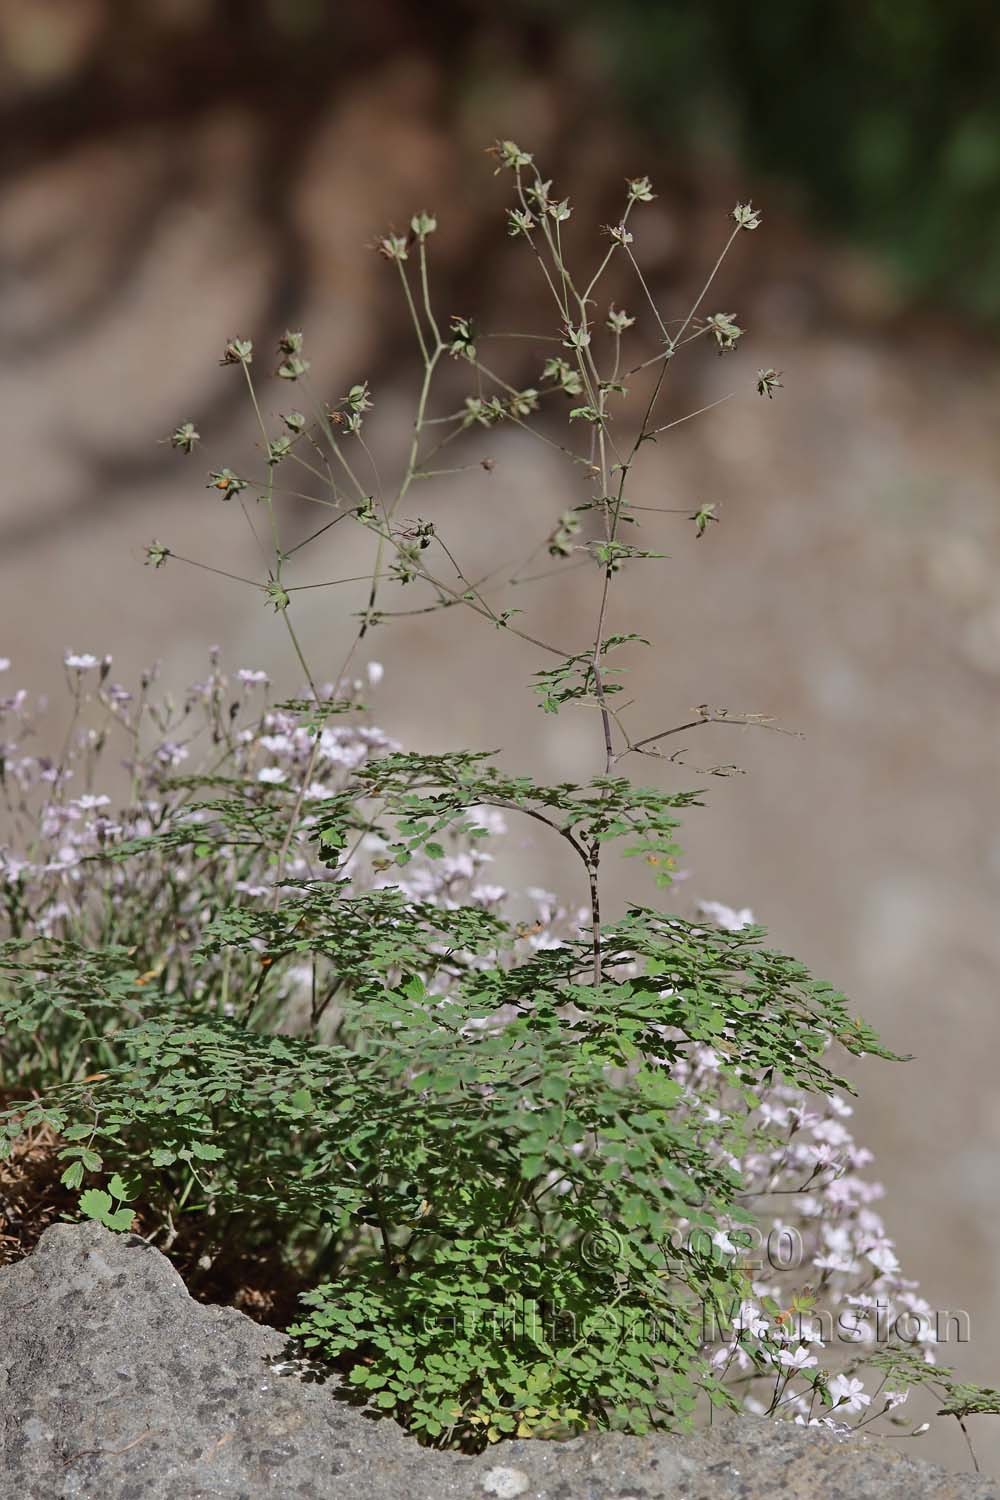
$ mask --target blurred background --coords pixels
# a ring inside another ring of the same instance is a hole
[[[422,207],[438,214],[433,283],[440,312],[475,315],[482,328],[545,328],[546,305],[530,257],[504,235],[508,190],[483,148],[508,135],[533,152],[575,207],[570,233],[589,261],[598,225],[618,222],[624,177],[649,172],[658,196],[636,219],[636,248],[665,316],[683,315],[725,237],[732,204],[753,197],[765,227],[740,239],[705,310],[735,312],[749,333],[735,357],[679,360],[667,420],[735,390],[735,398],[648,448],[634,498],[661,506],[717,505],[721,522],[699,541],[684,518],[665,518],[642,537],[673,560],[630,575],[619,627],[654,639],[631,683],[655,730],[683,720],[694,703],[774,715],[804,739],[716,725],[674,742],[683,766],[637,768],[672,786],[708,785],[709,806],[686,817],[684,905],[703,895],[753,909],[778,941],[843,988],[912,1063],[859,1068],[858,1137],[874,1149],[902,1262],[935,1307],[969,1310],[973,1343],[941,1351],[966,1377],[1000,1385],[1000,920],[1000,590],[1000,12],[983,0],[782,0],[735,8],[720,0],[510,0],[501,8],[449,0],[372,0],[355,7],[306,0],[0,0],[0,340],[0,654],[14,661],[7,683],[53,693],[52,734],[60,730],[63,651],[112,652],[119,681],[158,657],[171,684],[194,680],[216,641],[232,666],[266,667],[285,692],[300,686],[280,625],[249,590],[173,564],[158,573],[141,566],[149,540],[236,572],[261,570],[236,511],[203,487],[208,467],[252,465],[254,430],[238,371],[218,368],[224,341],[239,334],[268,351],[286,326],[306,329],[314,386],[332,398],[367,377],[377,400],[371,430],[389,469],[405,444],[419,371],[393,271],[366,247]],[[507,764],[564,777],[594,769],[593,723],[579,716],[542,717],[525,685],[539,655],[448,611],[381,628],[365,644],[386,667],[378,720],[416,748],[504,745]],[[583,496],[556,452],[500,430],[485,441],[495,465],[421,491],[419,503],[475,566],[510,528],[535,538]],[[337,669],[361,598],[344,589],[299,595],[295,616],[318,674]],[[539,631],[576,645],[592,622],[593,584],[577,571],[548,581],[533,606]],[[351,573],[358,558],[337,531],[301,579]],[[520,876],[539,886],[560,878],[545,848],[524,842],[516,854]],[[923,1451],[956,1468],[968,1462],[960,1436],[941,1423]],[[203,452],[185,459],[161,440],[187,418],[204,434]],[[1000,1434],[982,1417],[974,1435],[984,1468],[1000,1471]],[[758,365],[784,372],[773,402],[753,392]],[[537,356],[506,355],[519,384],[538,383]],[[291,534],[319,524],[306,504],[288,503]],[[698,772],[734,760],[748,774],[720,780]],[[267,395],[267,412],[294,404],[287,388]],[[637,291],[615,283],[617,299],[638,312]]]

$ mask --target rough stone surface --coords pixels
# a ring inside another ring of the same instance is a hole
[[[970,1475],[949,1475],[876,1442],[843,1440],[788,1425],[746,1419],[691,1437],[628,1438],[606,1435],[563,1443],[511,1442],[477,1458],[424,1451],[392,1422],[372,1420],[335,1398],[330,1387],[279,1370],[285,1339],[231,1309],[196,1304],[167,1260],[137,1237],[116,1237],[96,1224],[52,1227],[31,1257],[0,1274],[0,1497],[21,1500],[238,1500],[489,1500],[489,1496],[545,1500],[791,1500],[916,1500],[998,1500],[994,1484]]]

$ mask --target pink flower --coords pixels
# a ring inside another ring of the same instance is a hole
[[[791,1371],[802,1370],[816,1366],[818,1362],[817,1357],[810,1354],[804,1346],[800,1346],[794,1351],[782,1350],[779,1356],[779,1363]]]
[[[829,1388],[834,1405],[841,1414],[856,1412],[870,1405],[871,1398],[864,1390],[863,1382],[859,1379],[838,1375],[830,1381]]]
[[[892,1275],[900,1269],[898,1260],[890,1244],[887,1242],[877,1245],[866,1252],[868,1260],[884,1275]]]
[[[475,886],[471,892],[471,900],[484,905],[489,906],[503,901],[507,894],[506,888],[500,885],[482,884]]]
[[[699,915],[707,917],[717,925],[727,931],[736,932],[754,923],[754,915],[748,907],[737,911],[718,902],[705,900],[697,903]]]
[[[828,1270],[848,1274],[858,1271],[858,1262],[849,1255],[831,1249],[826,1254],[814,1257],[813,1264],[821,1270]]]
[[[768,1324],[761,1311],[753,1301],[743,1301],[740,1305],[739,1311],[732,1320],[733,1325],[738,1331],[747,1333],[758,1339],[764,1337],[768,1331]]]
[[[312,781],[305,789],[303,793],[303,799],[313,801],[322,800],[332,795],[330,789],[322,783],[317,781]]]

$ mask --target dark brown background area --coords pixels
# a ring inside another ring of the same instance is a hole
[[[233,514],[204,489],[204,469],[253,454],[253,429],[240,383],[217,363],[226,338],[241,333],[267,349],[286,325],[305,327],[316,385],[334,394],[367,377],[377,397],[372,429],[390,468],[411,416],[417,370],[390,269],[366,248],[378,232],[425,206],[438,214],[434,272],[439,308],[476,315],[484,327],[538,327],[545,307],[530,263],[503,234],[504,190],[483,147],[509,134],[534,151],[574,204],[574,235],[614,219],[623,176],[648,171],[660,196],[643,214],[635,243],[667,316],[683,310],[716,252],[734,201],[752,196],[766,214],[762,232],[743,238],[708,310],[736,311],[751,333],[733,361],[698,356],[680,367],[668,415],[679,415],[736,388],[734,400],[660,442],[637,482],[636,500],[664,506],[717,502],[723,522],[698,543],[690,527],[651,526],[647,544],[671,552],[664,572],[634,575],[617,626],[654,639],[632,682],[657,728],[702,702],[775,715],[805,739],[714,727],[684,742],[686,766],[661,772],[669,785],[707,784],[710,806],[687,816],[685,904],[702,895],[753,908],[778,941],[845,988],[912,1064],[863,1066],[858,1135],[875,1149],[902,1261],[935,1306],[970,1311],[974,1344],[945,1352],[967,1376],[1000,1384],[998,1242],[1000,871],[997,759],[1000,675],[998,361],[989,323],[956,314],[953,298],[913,297],[883,264],[806,213],[802,187],[707,127],[670,140],[628,110],[601,36],[571,27],[558,7],[411,6],[384,0],[357,6],[6,0],[1,5],[0,328],[0,646],[19,685],[59,691],[63,650],[111,651],[123,680],[157,656],[175,685],[197,676],[214,641],[234,666],[266,666],[293,691],[298,677],[275,618],[236,586],[173,566],[156,575],[141,565],[150,538],[237,572],[260,567]],[[593,768],[592,725],[578,717],[543,718],[525,687],[537,655],[448,612],[376,634],[370,655],[386,663],[383,724],[416,747],[504,746],[508,764],[564,776]],[[504,431],[488,439],[497,468],[421,492],[420,502],[474,569],[507,527],[534,536],[582,496],[553,453]],[[303,595],[296,615],[316,670],[335,669],[360,599],[343,590]],[[541,632],[582,640],[593,617],[593,585],[577,572],[550,584],[535,605]],[[538,885],[559,877],[545,848],[525,840],[515,851],[517,876]],[[158,440],[190,416],[205,436],[205,454],[184,460]],[[313,556],[317,577],[353,573],[361,555],[338,534],[337,547]],[[752,392],[757,365],[781,368],[786,386],[771,403]],[[945,1463],[965,1463],[961,1439],[946,1430],[928,1441]],[[976,1445],[986,1466],[1000,1467],[1000,1444],[981,1418]],[[748,775],[707,781],[697,769],[734,759]],[[288,527],[303,529],[313,517],[290,509]],[[621,892],[643,893],[630,871]]]

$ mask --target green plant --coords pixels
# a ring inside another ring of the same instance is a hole
[[[676,424],[657,413],[674,357],[699,339],[728,355],[743,335],[732,315],[701,312],[725,254],[761,221],[751,204],[737,205],[718,260],[685,319],[667,328],[633,253],[632,213],[653,195],[647,178],[632,179],[593,275],[576,280],[562,241],[571,210],[513,142],[495,148],[514,185],[508,227],[540,268],[557,309],[556,356],[548,339],[537,389],[515,390],[479,352],[486,339],[462,316],[444,332],[431,303],[427,247],[436,222],[425,213],[379,243],[410,309],[423,370],[410,446],[394,490],[383,490],[364,429],[373,398],[362,380],[333,408],[311,400],[301,334],[281,339],[277,379],[300,386],[312,417],[291,410],[275,436],[258,395],[249,340],[231,339],[222,360],[242,371],[259,425],[262,478],[217,466],[208,483],[227,503],[257,492],[273,538],[267,575],[242,581],[278,613],[308,687],[303,697],[252,708],[263,674],[245,668],[241,704],[218,663],[182,704],[156,705],[147,680],[137,701],[109,681],[110,659],[66,657],[75,718],[58,766],[7,756],[8,804],[23,854],[5,854],[8,939],[0,948],[0,1056],[20,1095],[5,1113],[7,1152],[34,1129],[59,1133],[64,1186],[80,1193],[79,1210],[116,1229],[137,1223],[199,1277],[224,1258],[278,1244],[286,1265],[311,1284],[292,1333],[341,1371],[347,1386],[430,1442],[472,1446],[505,1436],[690,1422],[699,1399],[732,1406],[766,1388],[770,1410],[811,1420],[866,1405],[853,1375],[871,1338],[845,1350],[840,1375],[818,1365],[801,1314],[864,1307],[873,1292],[913,1306],[842,1118],[850,1112],[830,1049],[891,1057],[836,991],[766,944],[761,929],[719,907],[681,917],[649,904],[603,912],[602,873],[613,850],[644,862],[656,887],[670,885],[678,814],[702,794],[633,784],[619,768],[634,756],[669,764],[662,742],[683,729],[771,721],[702,706],[684,725],[634,730],[609,656],[641,638],[609,630],[615,579],[661,553],[631,544],[641,515],[628,486],[641,451]],[[366,718],[364,676],[350,676],[361,642],[395,616],[401,590],[421,594],[414,608],[467,611],[545,655],[534,680],[544,711],[583,710],[593,722],[599,762],[589,780],[548,785],[506,770],[480,751],[415,754],[389,742]],[[401,511],[423,479],[469,469],[480,432],[504,422],[565,453],[584,483],[580,505],[546,524],[514,579],[546,551],[556,567],[580,566],[595,592],[595,631],[583,650],[546,643],[493,577],[470,578],[435,520]],[[294,625],[298,555],[347,521],[371,539],[372,563],[356,634],[330,687],[311,670]],[[567,911],[543,893],[533,914],[481,876],[505,819],[523,819],[569,847],[578,864],[581,907]],[[627,361],[628,314],[611,307],[600,328],[595,311],[603,274],[615,256],[631,265],[653,329]],[[788,1298],[758,1254],[781,1203],[817,1289]],[[321,484],[322,525],[289,547],[280,516],[285,469]],[[115,820],[90,783],[110,732],[128,736],[132,786]],[[443,415],[431,415],[437,378],[454,363],[474,392]],[[532,425],[535,409],[570,400],[564,440]],[[188,421],[171,439],[187,455],[201,439]],[[452,442],[470,462],[431,468]],[[714,508],[683,509],[701,536]],[[770,398],[780,372],[760,370],[757,389]],[[147,558],[158,569],[175,555],[156,541]],[[89,791],[66,795],[80,767]]]

